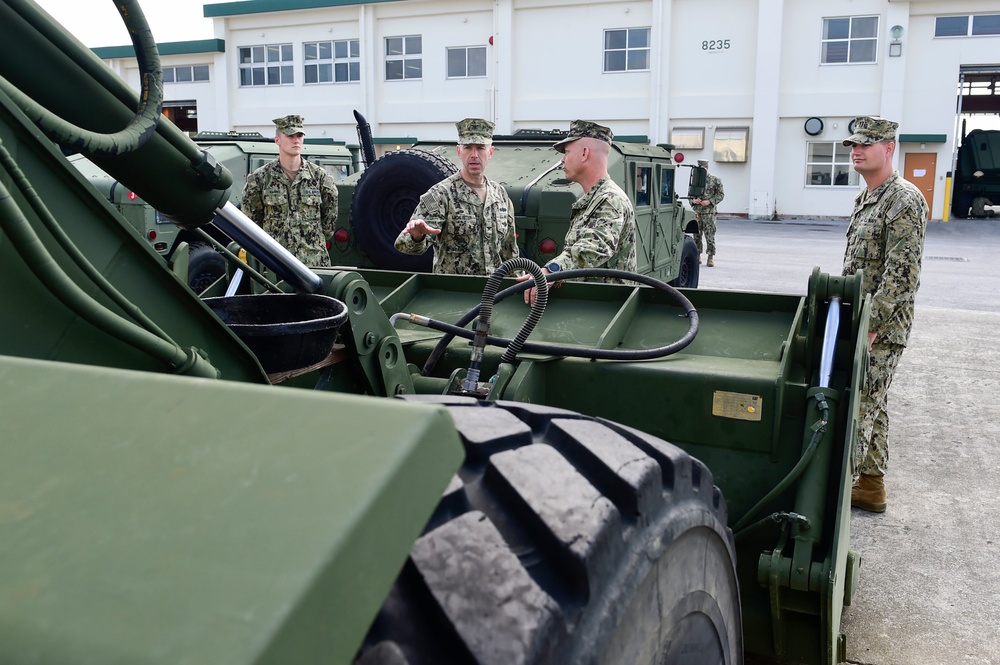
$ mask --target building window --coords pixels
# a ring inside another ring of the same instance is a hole
[[[650,70],[650,28],[632,28],[622,29],[604,30],[604,72],[617,72]]]
[[[747,162],[749,127],[720,127],[715,130],[713,150],[713,158],[715,162],[723,163],[726,162],[734,163]]]
[[[806,186],[844,186],[859,187],[859,174],[853,169],[850,156],[851,148],[843,145],[842,141],[833,142],[811,142],[807,143]]]
[[[387,81],[421,79],[422,75],[422,47],[422,36],[390,37],[385,39],[385,77]]]
[[[878,26],[879,16],[864,16],[862,17],[831,18],[823,19],[822,64],[852,64],[876,62]]]
[[[935,37],[1000,36],[1000,14],[985,15],[941,16],[935,18]]]
[[[447,78],[464,78],[485,77],[487,73],[487,56],[486,47],[458,47],[447,49]]]
[[[304,84],[312,84],[356,82],[360,81],[360,69],[359,40],[328,41],[304,43]]]
[[[969,16],[950,16],[948,17],[936,17],[935,24],[935,37],[967,36],[969,29]]]
[[[240,87],[261,86],[290,85],[294,83],[292,44],[278,44],[276,45],[263,45],[239,48]]]
[[[980,15],[972,17],[972,36],[988,36],[1000,35],[1000,14],[994,15]]]
[[[670,143],[679,149],[692,149],[699,150],[704,148],[704,128],[680,127],[676,127],[671,130],[670,139]]]
[[[209,81],[209,65],[199,65],[195,66],[185,66],[163,67],[163,83],[205,82]]]

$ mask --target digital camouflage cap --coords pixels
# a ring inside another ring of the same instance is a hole
[[[848,146],[856,144],[869,145],[882,141],[895,139],[898,123],[879,117],[862,116],[854,119],[854,133],[843,141],[843,145]]]
[[[698,161],[697,159],[697,164],[699,167],[708,168],[709,164],[708,160],[703,159],[699,159]]]
[[[304,134],[304,118],[300,115],[286,115],[284,117],[273,119],[273,123],[275,124],[277,131],[289,136],[300,133]]]
[[[495,125],[491,122],[484,119],[474,118],[467,118],[456,123],[458,131],[458,142],[462,145],[492,145],[492,137]]]
[[[613,132],[608,128],[593,122],[581,120],[576,120],[571,123],[568,135],[563,139],[553,145],[553,148],[559,152],[564,152],[566,144],[581,138],[594,138],[609,143],[613,140]]]

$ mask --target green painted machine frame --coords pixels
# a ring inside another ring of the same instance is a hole
[[[443,408],[386,399],[399,394],[442,394],[468,371],[469,343],[455,338],[431,370],[422,373],[442,334],[392,317],[410,312],[452,323],[479,303],[487,278],[361,270],[317,270],[320,292],[345,302],[349,316],[339,335],[343,350],[328,366],[277,378],[267,374],[246,345],[177,277],[126,220],[90,186],[8,95],[0,90],[0,141],[6,156],[0,169],[0,312],[0,455],[0,662],[91,662],[348,663],[463,454],[455,431]],[[492,399],[540,403],[610,419],[670,441],[707,464],[727,502],[735,535],[746,653],[804,664],[842,662],[847,651],[839,620],[857,585],[858,556],[849,549],[849,493],[869,316],[858,278],[814,273],[805,282],[806,295],[694,290],[685,293],[697,310],[700,330],[692,343],[677,354],[654,360],[597,361],[554,354],[522,353],[517,364],[500,366],[501,350],[487,347],[482,364]],[[110,130],[136,101],[94,56],[51,23],[29,0],[2,0],[0,19],[20,39],[0,41],[0,76],[78,124]],[[650,349],[681,337],[691,321],[666,292],[646,287],[567,282],[555,290],[531,340],[581,348]],[[229,197],[191,172],[184,136],[165,122],[139,154],[101,166],[152,202],[195,225]],[[495,306],[490,334],[510,338],[519,330],[529,309],[517,295]],[[57,86],[33,80],[39,61]]]

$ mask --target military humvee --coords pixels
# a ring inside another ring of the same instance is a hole
[[[135,193],[107,174],[79,153],[68,158],[98,190],[147,240],[153,248],[171,264],[175,262],[175,252],[187,242],[187,271],[189,286],[197,293],[202,292],[225,272],[225,261],[212,245],[188,231],[177,226],[164,214],[156,210]],[[257,132],[201,132],[193,137],[194,141],[234,175],[232,202],[239,205],[243,187],[249,173],[277,157],[278,149],[273,140]],[[309,140],[304,147],[303,157],[325,169],[338,181],[347,178],[357,170],[357,161],[352,152],[344,143],[320,140]],[[204,229],[223,245],[230,240],[212,224]],[[177,257],[184,255],[183,250]]]
[[[422,194],[432,185],[456,172],[460,165],[453,141],[420,141],[409,149],[392,152],[371,163],[368,168],[340,182],[340,209],[337,232],[329,250],[334,264],[427,273],[431,268],[432,252],[419,256],[404,255],[393,248],[394,240],[410,216]],[[693,210],[684,206],[674,186],[678,170],[672,158],[672,145],[613,141],[608,173],[630,197],[636,210],[638,272],[683,287],[696,288],[699,275],[697,250],[692,236],[697,227]],[[518,243],[522,255],[542,265],[560,253],[568,227],[573,203],[584,193],[579,185],[566,179],[561,166],[561,155],[550,146],[567,135],[564,131],[520,130],[511,135],[494,136],[495,152],[487,168],[486,176],[503,184],[514,204]],[[689,194],[704,186],[704,170],[692,166]],[[363,152],[367,141],[363,119],[357,113]]]

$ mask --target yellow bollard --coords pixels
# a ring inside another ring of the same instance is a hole
[[[948,172],[946,176],[945,182],[944,205],[942,220],[944,222],[948,222],[950,215],[950,206],[952,190],[952,179],[951,172]]]

